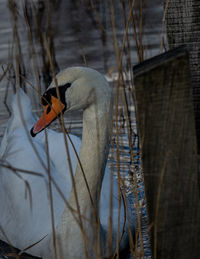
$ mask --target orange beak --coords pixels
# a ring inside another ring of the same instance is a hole
[[[61,102],[60,103],[59,99],[53,96],[51,96],[51,107],[50,105],[46,105],[43,113],[39,120],[36,123],[31,130],[31,133],[32,137],[37,136],[35,135],[44,129],[65,109],[65,105]]]

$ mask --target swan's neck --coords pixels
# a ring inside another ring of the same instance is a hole
[[[98,205],[98,199],[102,181],[104,175],[105,167],[107,159],[109,143],[109,132],[110,128],[109,126],[111,121],[110,114],[109,110],[104,109],[104,111],[98,111],[96,106],[94,105],[84,111],[83,120],[83,130],[82,145],[80,153],[80,159],[85,173],[92,197],[93,201]],[[75,179],[78,192],[79,199],[81,204],[84,208],[88,207],[88,192],[85,185],[81,169],[79,164],[77,167]]]
[[[83,126],[82,145],[79,157],[86,177],[92,199],[95,205],[96,213],[98,217],[98,206],[101,186],[108,154],[110,125],[112,121],[110,105],[108,103],[100,106],[93,104],[83,112]],[[61,220],[58,225],[57,230],[59,242],[59,250],[61,249],[64,254],[69,256],[76,255],[83,256],[84,248],[84,243],[81,237],[81,233],[80,228],[77,224],[68,208],[66,208],[64,212]],[[80,165],[78,163],[76,171],[75,178],[76,191],[78,199],[80,213],[83,215],[82,222],[85,234],[90,239],[89,243],[86,241],[87,249],[91,251],[91,247],[89,248],[88,244],[95,246],[99,246],[95,240],[97,236],[97,225],[93,225],[95,217],[91,204],[89,193],[85,183]],[[72,190],[68,201],[73,208],[77,211],[75,192]],[[85,216],[88,220],[84,220]],[[94,244],[90,243],[90,242],[94,241]],[[76,213],[76,218],[79,218]]]

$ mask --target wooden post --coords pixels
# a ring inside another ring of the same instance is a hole
[[[192,90],[190,80],[189,64],[187,52],[183,47],[168,52],[146,61],[134,67],[134,74],[136,97],[136,113],[140,142],[145,183],[145,188],[151,229],[152,245],[152,252],[155,259],[195,259],[200,258],[200,205],[197,174],[197,152],[196,137],[192,99]]]
[[[191,74],[191,80],[193,88],[193,95],[195,114],[197,135],[198,151],[200,155],[200,54],[199,56],[200,50],[200,0],[164,0],[166,9],[166,26],[168,42],[170,49],[177,47],[183,44],[187,44],[189,51],[190,64]]]

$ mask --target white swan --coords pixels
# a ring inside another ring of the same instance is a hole
[[[106,163],[108,153],[110,128],[112,121],[112,109],[110,104],[111,96],[111,90],[107,82],[101,74],[91,68],[74,67],[63,70],[56,76],[60,98],[59,103],[54,80],[43,96],[43,104],[45,105],[44,114],[36,124],[31,109],[31,102],[21,89],[18,95],[14,96],[12,104],[12,116],[8,123],[0,148],[0,160],[5,166],[0,166],[0,205],[1,211],[0,226],[4,231],[8,239],[12,244],[22,250],[42,239],[42,241],[30,248],[27,252],[45,259],[54,258],[54,248],[52,236],[52,230],[47,170],[47,161],[44,131],[37,134],[53,120],[61,110],[68,111],[83,109],[83,126],[82,143],[76,136],[70,135],[75,148],[79,154],[80,159],[90,190],[90,194],[95,205],[96,214],[100,213],[100,227],[96,224],[94,211],[91,204],[91,199],[84,180],[82,170],[77,160],[74,150],[69,141],[68,142],[75,182],[77,197],[72,187],[65,146],[64,135],[51,130],[47,130],[50,162],[49,169],[53,180],[67,199],[70,206],[76,211],[73,215],[53,183],[52,185],[54,218],[56,230],[56,245],[58,258],[82,258],[86,255],[90,258],[96,258],[100,256],[107,256],[114,252],[116,248],[118,223],[118,182],[113,178],[113,192],[112,217],[113,227],[112,236],[113,244],[111,249],[106,248],[107,235],[110,211],[110,199],[111,177]],[[123,250],[128,243],[128,228],[126,224],[125,232],[119,246]],[[40,173],[43,177],[18,171],[14,172],[7,167],[7,165],[20,169]],[[121,236],[124,220],[124,207],[121,203],[120,214],[120,234]],[[0,239],[7,241],[4,233],[0,230]],[[31,133],[36,137],[32,139],[28,132],[34,124]],[[76,198],[78,199],[80,217],[78,216]],[[101,191],[100,205],[98,207],[100,192]],[[132,225],[134,220],[132,215]]]

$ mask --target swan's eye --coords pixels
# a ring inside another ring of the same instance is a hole
[[[41,99],[42,106],[43,105],[45,106],[51,103],[51,95],[50,95],[46,93],[45,92]]]
[[[44,93],[41,100],[42,105],[46,106],[47,105],[51,104],[51,96],[53,96],[57,98],[58,98],[57,93],[56,87],[52,87],[54,88],[51,88]],[[60,99],[60,100],[64,105],[65,103],[65,93],[68,87],[69,88],[71,85],[71,83],[67,83],[65,84],[58,87],[58,88]]]

